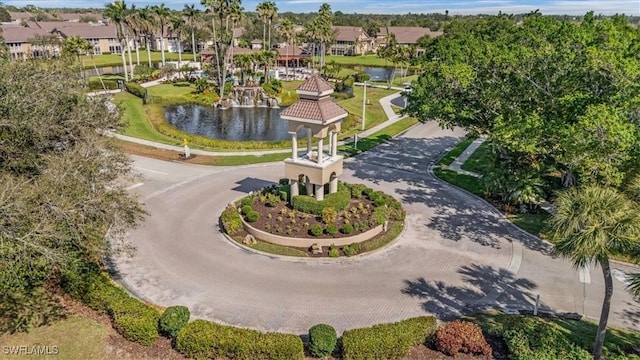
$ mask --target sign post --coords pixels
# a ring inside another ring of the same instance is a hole
[[[185,155],[185,159],[188,159],[190,156],[190,150],[188,146],[188,142],[186,138],[184,139],[183,140],[184,149]]]

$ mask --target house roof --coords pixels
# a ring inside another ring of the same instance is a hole
[[[35,28],[39,28],[50,32],[55,29],[59,29],[69,27],[81,27],[92,26],[86,23],[74,22],[52,21],[41,21],[37,22],[29,21],[26,25],[27,27],[37,29]]]
[[[262,44],[262,40],[256,39],[255,39],[251,41],[251,44]]]
[[[117,37],[117,31],[115,26],[111,25],[96,25],[84,24],[84,26],[68,26],[57,28],[56,29],[63,37],[78,36],[85,39],[94,39],[105,38],[109,39]]]
[[[42,29],[37,29],[22,27],[6,27],[2,26],[2,36],[4,39],[5,43],[26,43],[35,38],[39,36],[44,36],[51,35],[50,33]]]
[[[314,74],[305,80],[297,89],[297,91],[300,91],[316,93],[320,97],[322,93],[333,90],[333,86],[330,85],[327,81],[323,79],[318,75]]]
[[[299,46],[288,44],[285,46],[277,49],[279,56],[287,57],[285,56],[294,57],[305,56],[309,56],[309,54],[306,54],[303,49]]]
[[[333,26],[332,29],[336,36],[336,41],[355,41],[356,38],[369,39],[367,35],[361,27],[347,26]]]
[[[334,103],[330,97],[326,97],[319,100],[300,99],[280,113],[281,117],[298,120],[307,120],[325,123],[330,120],[339,119],[347,116],[348,112],[338,104]]]
[[[23,19],[27,19],[31,17],[33,15],[28,12],[14,12],[10,11],[8,12],[10,16],[12,21],[20,20]]]
[[[432,38],[439,36],[443,34],[443,32],[436,31],[432,31],[428,28],[416,27],[381,27],[377,35],[378,38],[383,38],[389,33],[394,34],[397,42],[401,44],[414,44],[418,42],[418,39],[426,35]]]

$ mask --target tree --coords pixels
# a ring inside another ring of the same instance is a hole
[[[143,214],[140,204],[118,183],[118,179],[130,177],[130,159],[120,151],[112,139],[104,135],[106,130],[119,127],[118,113],[107,108],[106,98],[87,98],[79,87],[79,76],[61,61],[19,62],[0,63],[0,89],[12,89],[3,93],[0,109],[0,166],[0,268],[0,332],[18,330],[47,321],[46,314],[31,313],[35,318],[4,318],[11,315],[3,311],[7,305],[24,308],[46,297],[46,293],[40,290],[46,282],[59,280],[60,272],[79,263],[100,262],[111,252],[128,248],[123,237],[125,231],[135,225]]]
[[[197,49],[195,41],[195,31],[196,25],[198,21],[197,21],[200,15],[200,10],[196,9],[194,4],[190,5],[185,4],[182,13],[182,15],[186,18],[187,24],[191,33],[192,52],[194,58],[194,62],[197,62]]]
[[[181,15],[174,15],[169,18],[169,32],[175,34],[177,39],[178,51],[178,59],[179,63],[178,70],[182,67],[182,33],[184,29],[185,23]]]
[[[149,67],[152,67],[151,54],[151,43],[154,31],[156,27],[156,19],[151,8],[148,5],[143,8],[138,9],[136,18],[136,23],[139,28],[139,30],[143,35],[145,39],[145,45],[147,52],[148,59],[148,63]]]
[[[263,24],[263,32],[262,43],[264,47],[266,44],[266,26],[268,18],[268,14],[269,10],[268,7],[268,2],[265,1],[258,4],[256,8],[257,13]]]
[[[280,32],[285,38],[287,44],[286,47],[286,55],[285,72],[287,79],[288,77],[289,52],[289,46],[294,44],[292,42],[295,36],[294,26],[293,22],[289,19],[285,18],[280,25]]]
[[[103,14],[109,21],[115,25],[116,29],[116,35],[121,45],[121,53],[125,77],[125,81],[129,82],[129,76],[127,70],[127,66],[125,57],[125,53],[127,45],[126,31],[126,25],[125,21],[128,10],[124,1],[118,0],[106,5]]]
[[[157,20],[157,24],[160,31],[161,51],[162,62],[162,66],[166,66],[165,53],[164,36],[165,26],[168,22],[171,16],[171,12],[170,9],[166,8],[164,2],[159,5],[153,6],[152,10]]]
[[[609,261],[609,256],[614,253],[623,253],[637,247],[640,234],[640,217],[637,205],[615,189],[606,187],[594,186],[588,186],[580,188],[573,188],[560,195],[556,202],[557,212],[550,221],[551,235],[555,245],[555,252],[561,256],[570,260],[577,269],[593,264],[598,265],[602,268],[605,286],[605,293],[593,353],[594,359],[601,359],[603,346],[613,290],[612,276]]]

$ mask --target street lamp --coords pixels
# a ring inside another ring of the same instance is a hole
[[[362,111],[362,119],[361,130],[364,131],[365,129],[365,119],[366,115],[365,111],[366,107],[366,85],[367,87],[366,79],[363,84],[364,88],[363,100]]]

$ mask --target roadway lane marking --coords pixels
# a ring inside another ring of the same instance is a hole
[[[154,170],[141,167],[137,166],[134,166],[134,168],[139,170],[146,171],[150,172],[164,175],[168,175],[168,173]]]
[[[579,278],[581,283],[590,284],[591,282],[589,268],[586,266],[579,268]]]
[[[126,188],[127,191],[134,189],[143,185],[145,184],[142,182],[139,183],[137,183]]]

